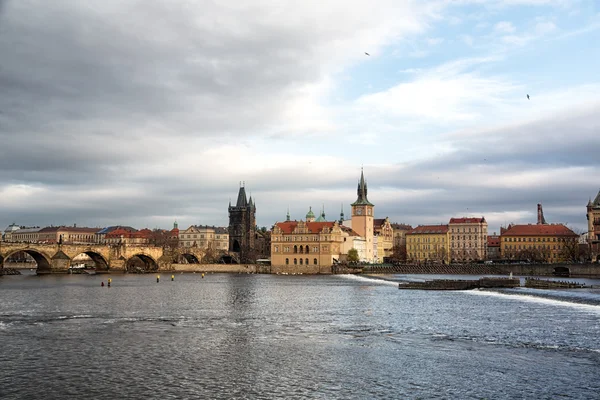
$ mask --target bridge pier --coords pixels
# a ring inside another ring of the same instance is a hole
[[[126,262],[127,261],[122,258],[117,258],[119,259],[109,259],[109,268],[107,272],[112,273],[125,273],[126,271]]]

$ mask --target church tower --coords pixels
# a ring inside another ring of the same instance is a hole
[[[351,204],[352,208],[352,229],[366,240],[366,255],[367,261],[372,262],[374,259],[374,251],[373,247],[374,239],[373,225],[374,213],[374,205],[367,200],[367,185],[364,178],[363,170],[361,168],[361,175],[357,190],[357,200]]]
[[[229,225],[228,229],[229,237],[229,251],[234,252],[239,254],[240,262],[249,262],[252,256],[255,245],[256,229],[256,221],[255,217],[256,207],[251,197],[247,200],[245,188],[241,183],[236,204],[234,207],[230,202],[228,210],[229,212]]]

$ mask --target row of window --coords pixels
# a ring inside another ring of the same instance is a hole
[[[293,253],[298,253],[302,254],[305,253],[307,254],[311,252],[314,253],[318,253],[319,251],[319,247],[317,246],[313,246],[311,251],[308,245],[304,246],[294,246],[293,249]],[[292,248],[289,246],[283,246],[283,252],[287,253],[291,252]],[[279,246],[274,246],[274,252],[277,253],[279,252]],[[328,246],[324,245],[325,246],[322,246],[324,252],[328,251]]]
[[[550,238],[544,238],[546,237],[541,238],[537,237],[538,238],[530,238],[532,237],[526,238],[520,238],[507,237],[506,240],[508,242],[547,242],[545,241],[552,242],[557,242],[557,238],[556,237]],[[558,240],[559,242],[565,240],[560,238]]]
[[[196,234],[185,234],[181,235],[182,240],[183,239],[189,239],[196,238],[199,236]],[[205,236],[204,234],[199,234],[200,238],[204,240]],[[206,234],[207,238],[212,239],[213,237],[212,233],[211,235],[207,235]],[[216,235],[216,239],[221,239],[221,235]],[[224,234],[223,239],[228,238]]]
[[[421,238],[418,237],[414,238],[408,238],[408,243],[434,243],[438,242],[445,243],[445,238],[443,237],[429,237]]]
[[[462,235],[464,236],[457,235],[455,238],[454,234],[452,237],[451,235],[451,240],[472,240],[472,236],[470,235]],[[477,236],[473,236],[473,240],[477,241],[478,239],[478,237]],[[486,236],[484,235],[482,239],[484,241],[486,241]]]
[[[518,245],[518,248],[517,245],[506,245],[505,249],[516,249],[520,250],[525,249],[533,249],[531,248],[538,249],[547,249],[558,250],[557,245],[546,245],[543,244],[539,245]]]
[[[304,262],[302,258],[299,259],[299,264],[302,265],[309,265],[309,260],[307,257]],[[318,266],[318,262],[317,258],[314,258],[313,260],[313,264]],[[294,258],[293,263],[294,265],[298,265],[298,259],[296,258]],[[289,258],[286,258],[286,265],[289,265],[290,261]]]
[[[314,235],[309,237],[295,236],[284,236],[283,241],[289,242],[290,241],[319,241],[319,235]],[[334,240],[329,236],[325,236],[321,239],[324,241]],[[280,241],[277,236],[274,236],[273,239],[275,241]]]
[[[462,231],[461,228],[456,228],[456,230],[455,232],[455,228],[451,228],[451,232],[454,233],[454,232],[461,233],[471,233],[472,231],[470,227],[469,227],[467,231],[467,228],[462,228]],[[474,228],[474,233],[478,233],[478,228]],[[482,232],[483,234],[483,231]]]

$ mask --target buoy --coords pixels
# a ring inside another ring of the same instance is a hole
[[[157,275],[156,279],[157,283],[159,283],[160,277],[160,275]]]
[[[171,276],[171,281],[174,281],[174,275]]]
[[[101,287],[104,287],[104,283],[103,280],[101,283]]]
[[[202,278],[204,278],[204,273],[202,273]]]

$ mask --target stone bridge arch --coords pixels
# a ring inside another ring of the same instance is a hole
[[[109,263],[108,259],[98,252],[91,250],[87,251],[83,251],[74,255],[74,256],[70,257],[72,263],[74,258],[80,254],[84,254],[90,257],[95,264],[96,272],[105,272],[109,270]]]
[[[181,261],[185,261],[185,263],[190,264],[200,264],[201,258],[192,253],[184,252],[180,254],[180,259],[178,260],[181,264]]]
[[[36,249],[28,248],[17,248],[9,250],[6,254],[0,254],[0,267],[4,268],[4,261],[9,258],[13,255],[19,252],[23,252],[29,255],[36,261],[38,274],[43,273],[52,273],[52,256],[41,251]]]
[[[157,261],[151,256],[140,252],[136,254],[132,255],[126,260],[125,267],[125,271],[129,273],[148,273],[155,272],[159,270],[159,265]]]

